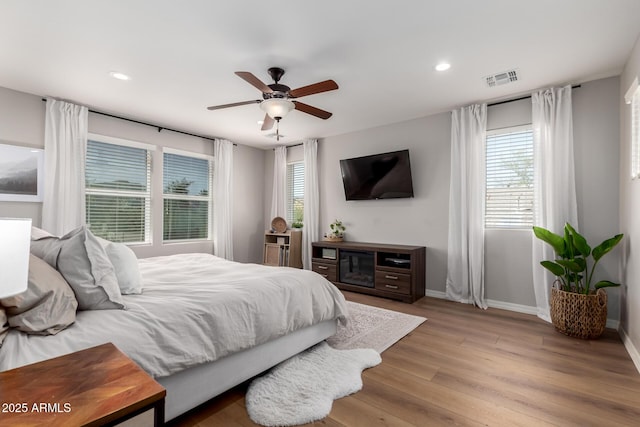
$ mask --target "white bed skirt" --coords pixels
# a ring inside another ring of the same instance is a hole
[[[191,368],[156,380],[167,390],[165,414],[166,421],[174,418],[270,368],[296,354],[314,345],[335,334],[337,329],[337,320],[328,320],[294,332],[263,344],[220,359],[213,362]]]

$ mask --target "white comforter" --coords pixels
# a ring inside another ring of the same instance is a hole
[[[140,295],[124,295],[128,310],[104,310],[78,311],[76,323],[54,336],[27,335],[14,330],[9,333],[0,349],[0,371],[9,369],[108,342],[113,343],[154,377],[163,377],[187,368],[217,359],[278,337],[298,329],[330,319],[345,320],[347,312],[344,297],[332,284],[317,274],[309,271],[230,262],[208,254],[182,254],[139,260],[144,292]]]

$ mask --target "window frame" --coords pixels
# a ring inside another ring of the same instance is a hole
[[[519,125],[487,130],[485,137],[485,218],[483,226],[487,230],[521,230],[530,228],[533,224],[534,187],[533,181],[535,174],[535,162],[534,160],[535,152],[533,144],[533,128],[532,124]],[[488,170],[489,164],[489,158],[488,154],[489,146],[489,138],[499,135],[504,135],[520,133],[528,132],[530,136],[531,146],[528,148],[531,153],[531,185],[530,190],[531,208],[530,221],[515,222],[507,225],[499,225],[496,223],[487,221],[488,216],[487,211],[490,206],[489,199],[489,189],[488,184],[491,175]]]
[[[162,184],[161,194],[162,202],[162,211],[160,220],[162,229],[162,244],[166,245],[186,243],[213,241],[213,205],[214,201],[213,192],[213,179],[214,157],[210,155],[182,150],[169,147],[162,147],[161,153],[162,159],[162,173],[160,177]],[[165,193],[164,182],[164,154],[171,154],[181,156],[207,160],[209,165],[208,175],[209,185],[209,193],[207,196],[193,195],[182,195]],[[172,239],[168,240],[164,238],[164,228],[165,224],[164,211],[164,200],[208,201],[208,208],[207,225],[207,237],[203,238],[181,239]]]
[[[145,207],[144,241],[121,242],[128,246],[147,245],[153,244],[153,228],[152,195],[153,157],[157,147],[154,145],[126,139],[112,137],[94,133],[87,133],[87,150],[90,141],[117,146],[146,150],[147,154],[146,169],[146,191],[142,192],[130,190],[114,189],[102,189],[88,188],[86,184],[87,155],[86,151],[84,156],[85,168],[85,187],[84,191],[85,203],[88,195],[139,198],[143,195]],[[85,208],[85,220],[90,230],[90,226],[87,216],[90,212]]]

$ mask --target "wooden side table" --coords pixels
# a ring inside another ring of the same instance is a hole
[[[112,344],[108,343],[73,353],[0,373],[0,425],[52,426],[94,426],[113,425],[154,408],[154,426],[164,426],[164,407],[166,392],[163,388],[136,364]]]

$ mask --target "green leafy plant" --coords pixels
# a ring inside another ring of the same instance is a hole
[[[541,227],[534,226],[533,230],[536,237],[550,245],[553,249],[557,257],[554,261],[546,260],[539,263],[557,277],[561,285],[562,290],[569,292],[581,293],[586,295],[590,293],[593,275],[597,265],[601,258],[612,250],[623,238],[623,234],[619,234],[604,241],[593,249],[589,245],[584,237],[577,232],[568,222],[564,229],[564,236],[561,236]],[[617,284],[607,280],[601,280],[594,284],[594,289],[621,286]]]
[[[344,232],[346,231],[346,228],[340,220],[336,219],[333,223],[330,224],[331,233],[329,237],[339,238],[344,236]]]
[[[293,228],[294,228],[298,229],[303,228],[303,223],[301,222],[293,222],[291,226]]]

